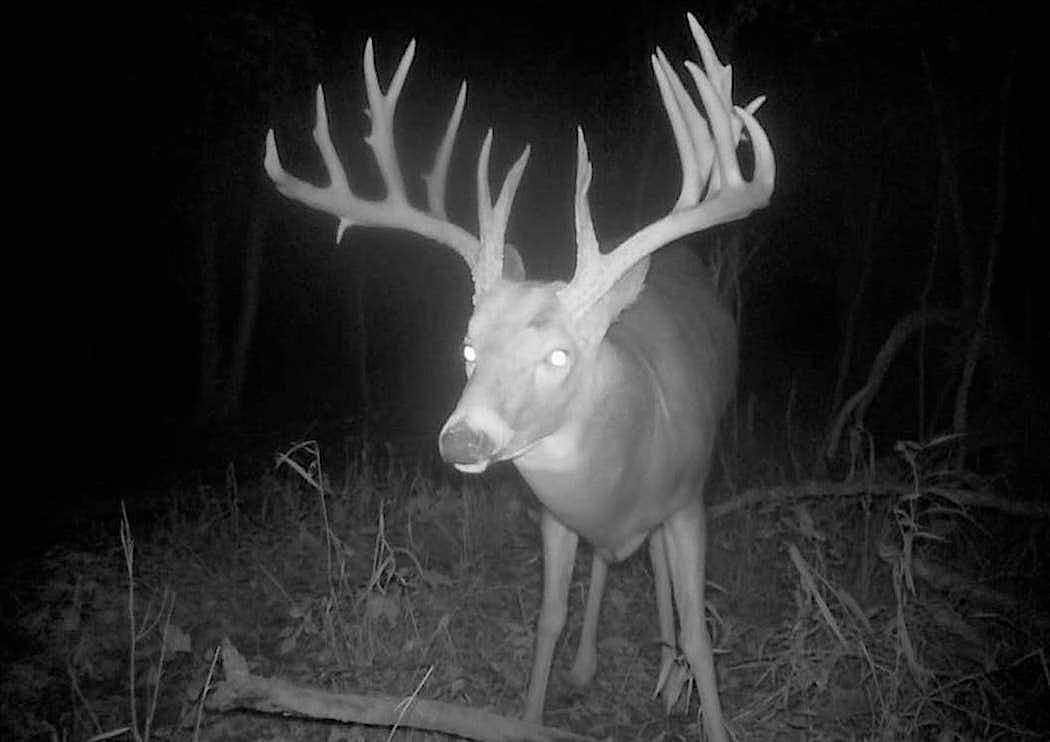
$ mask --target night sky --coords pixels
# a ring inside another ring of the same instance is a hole
[[[357,270],[365,277],[371,405],[375,435],[432,437],[454,404],[461,382],[459,341],[470,307],[470,279],[456,255],[413,238],[361,230],[335,245],[335,221],[277,196],[261,168],[265,132],[274,126],[286,168],[317,183],[323,172],[311,139],[314,85],[325,84],[334,138],[359,193],[378,196],[378,179],[361,137],[367,132],[360,58],[366,36],[375,38],[380,79],[386,84],[408,39],[419,44],[396,125],[406,181],[422,197],[416,174],[428,165],[461,78],[471,85],[450,185],[453,217],[473,231],[476,198],[470,180],[485,127],[495,127],[493,174],[501,175],[527,142],[534,148],[509,228],[532,277],[566,278],[574,264],[571,208],[576,124],[587,133],[596,175],[590,194],[599,236],[613,240],[669,209],[679,186],[676,156],[647,58],[658,42],[675,63],[696,57],[684,19],[686,9],[698,14],[723,60],[733,61],[736,101],[769,96],[759,115],[777,155],[778,181],[771,206],[742,225],[745,244],[759,247],[744,276],[742,389],[779,416],[793,378],[803,407],[826,398],[833,381],[844,313],[856,288],[864,230],[872,230],[873,269],[855,349],[854,389],[895,320],[919,306],[934,242],[941,253],[927,296],[952,308],[961,302],[960,245],[966,245],[981,282],[990,233],[1002,230],[992,307],[998,340],[1021,384],[1040,377],[1046,333],[1035,308],[1043,274],[1035,269],[1046,244],[1033,176],[1039,149],[1029,99],[1046,88],[1034,75],[1029,19],[988,3],[939,13],[915,3],[652,3],[566,15],[565,5],[439,3],[440,11],[398,3],[232,3],[206,10],[100,9],[63,46],[64,71],[45,80],[56,134],[42,145],[62,163],[47,175],[75,201],[36,223],[38,240],[60,242],[44,275],[61,274],[56,322],[41,338],[47,384],[40,396],[41,456],[68,469],[81,497],[134,489],[147,479],[194,464],[207,440],[194,416],[200,394],[200,244],[207,230],[215,241],[223,343],[233,338],[252,221],[262,219],[260,304],[236,427],[280,432],[289,440],[315,420],[345,420],[361,415],[352,332]],[[1005,199],[996,203],[999,163],[1005,174]],[[912,418],[884,422],[905,436]],[[1008,122],[1002,156],[999,141],[1005,109]],[[1000,100],[1010,77],[1008,105]]]

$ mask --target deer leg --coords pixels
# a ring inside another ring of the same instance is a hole
[[[537,629],[536,644],[524,718],[528,722],[542,723],[543,710],[555,645],[566,622],[568,593],[578,539],[577,534],[566,527],[548,510],[544,509],[541,524],[544,564],[543,598]]]
[[[597,627],[602,597],[608,572],[608,563],[596,553],[593,555],[583,623],[578,646],[569,677],[572,683],[580,686],[588,684],[593,678],[596,672],[597,656],[596,643]]]
[[[687,657],[697,683],[701,704],[704,729],[708,740],[715,742],[727,742],[716,681],[714,662],[710,639],[706,626],[704,607],[706,531],[705,513],[702,501],[696,499],[689,505],[671,516],[664,524],[665,544],[681,629],[680,645]]]
[[[667,557],[664,541],[663,526],[653,531],[649,539],[649,550],[654,579],[659,623],[661,650],[661,666],[658,678],[663,687],[656,689],[661,691],[665,706],[668,712],[677,695],[668,691],[667,684],[675,657],[674,617],[672,611],[672,599]]]

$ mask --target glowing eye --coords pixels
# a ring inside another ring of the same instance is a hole
[[[551,352],[549,355],[547,360],[549,364],[557,368],[565,367],[568,363],[568,355],[566,351],[559,349]]]
[[[473,346],[469,344],[465,344],[463,347],[463,356],[464,360],[468,363],[472,363],[476,362],[477,356],[477,351]]]

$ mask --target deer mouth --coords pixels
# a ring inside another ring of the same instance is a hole
[[[481,474],[489,467],[489,461],[484,461],[469,463],[454,463],[453,467],[462,473],[471,474]]]
[[[459,472],[467,474],[480,474],[485,472],[491,464],[506,461],[513,461],[531,450],[539,441],[529,442],[517,448],[510,453],[497,452],[490,456],[481,457],[470,461],[450,461],[451,465]]]

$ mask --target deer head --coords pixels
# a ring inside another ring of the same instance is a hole
[[[393,143],[393,121],[398,99],[416,51],[411,41],[385,94],[379,86],[371,38],[366,44],[363,63],[372,131],[367,137],[386,188],[386,198],[372,202],[354,194],[330,139],[323,89],[317,88],[314,138],[328,171],[330,184],[320,189],[287,173],[281,165],[272,129],[267,136],[265,169],[283,195],[339,218],[338,240],[349,227],[362,225],[411,231],[452,249],[466,261],[474,281],[474,312],[462,345],[468,385],[438,439],[443,458],[465,472],[481,472],[493,461],[514,459],[566,425],[583,386],[592,383],[594,362],[609,326],[634,302],[645,283],[649,254],[680,237],[741,218],[768,202],[774,179],[774,161],[766,134],[752,116],[765,99],[760,97],[741,109],[731,103],[731,68],[720,63],[699,23],[689,14],[689,23],[704,65],[685,63],[708,115],[705,122],[682,81],[659,48],[650,61],[676,140],[682,168],[682,186],[677,202],[668,214],[642,229],[604,255],[599,248],[587,201],[592,172],[582,128],[578,130],[575,208],[577,263],[570,282],[524,283],[520,255],[504,243],[511,207],[531,150],[527,145],[507,174],[495,203],[491,200],[488,177],[492,130],[485,136],[477,166],[478,237],[448,220],[445,208],[445,186],[450,158],[465,104],[466,84],[462,84],[427,181],[427,210],[410,205]],[[746,130],[754,152],[754,173],[750,182],[743,177],[734,150]]]

